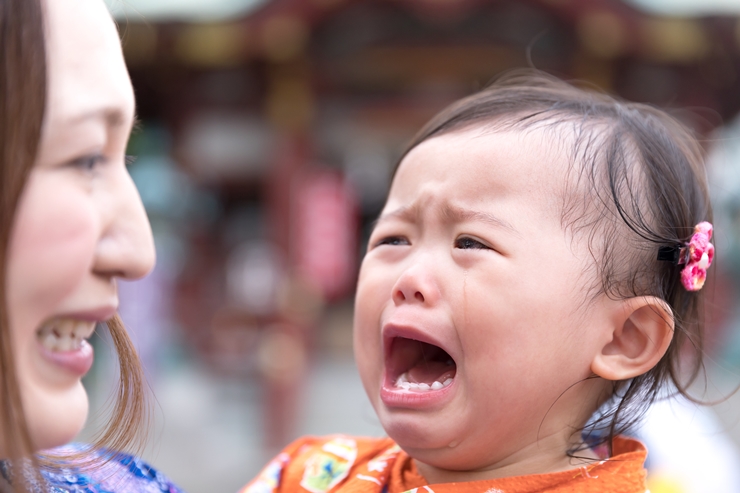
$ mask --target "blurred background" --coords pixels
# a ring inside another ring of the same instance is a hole
[[[137,98],[140,123],[130,142],[131,171],[150,216],[159,262],[151,277],[121,286],[121,313],[142,356],[156,401],[152,438],[144,456],[191,493],[232,492],[253,477],[274,453],[298,435],[341,432],[377,436],[384,434],[366,398],[353,363],[351,341],[353,287],[369,229],[382,206],[394,166],[405,145],[422,124],[445,105],[480,88],[505,69],[533,66],[564,78],[582,80],[627,99],[671,109],[704,138],[716,211],[717,267],[706,288],[709,293],[708,377],[695,388],[698,396],[718,398],[740,384],[740,122],[740,0],[208,0],[106,0],[117,21]],[[687,470],[701,469],[694,455],[706,455],[737,489],[707,488],[700,491],[740,491],[732,472],[740,472],[740,399],[737,395],[706,410],[687,402],[649,417],[642,438],[659,442],[651,459],[652,492],[694,492]],[[83,439],[92,433],[109,397],[115,372],[107,340],[95,341],[99,357],[87,380],[94,411]],[[675,443],[675,426],[661,430],[659,424],[677,422],[685,430],[695,426],[699,442]]]

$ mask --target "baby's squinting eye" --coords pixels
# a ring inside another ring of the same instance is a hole
[[[481,242],[469,237],[462,237],[455,240],[455,248],[464,249],[485,249],[490,250],[490,248]]]
[[[74,160],[71,164],[76,167],[83,169],[85,171],[92,171],[100,164],[104,163],[107,159],[101,154],[91,154],[93,155],[84,156]]]
[[[410,245],[407,239],[403,237],[399,236],[391,236],[383,238],[374,244],[375,246],[388,245],[393,246]]]

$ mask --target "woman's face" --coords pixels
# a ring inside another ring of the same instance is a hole
[[[21,394],[34,445],[39,449],[60,445],[72,439],[83,426],[88,410],[87,396],[80,380],[92,363],[92,347],[84,340],[91,335],[96,323],[113,317],[118,305],[116,278],[134,279],[146,275],[154,265],[154,250],[150,228],[140,199],[125,166],[125,149],[134,118],[134,96],[123,58],[117,32],[102,0],[46,0],[45,5],[46,42],[48,71],[48,97],[41,140],[36,162],[21,197],[10,238],[7,285],[10,324]]]

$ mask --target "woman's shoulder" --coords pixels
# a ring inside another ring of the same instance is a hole
[[[184,493],[165,476],[140,458],[129,454],[103,449],[92,449],[88,446],[80,444],[72,444],[44,452],[49,459],[41,470],[41,474],[47,485],[46,491],[50,493]]]

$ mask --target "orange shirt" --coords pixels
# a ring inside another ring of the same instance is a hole
[[[646,493],[646,470],[642,467],[647,454],[644,446],[638,441],[622,437],[615,438],[613,445],[613,458],[583,467],[561,472],[458,483],[450,483],[429,485],[417,471],[413,460],[389,438],[360,438],[337,435],[322,438],[314,437],[301,438],[287,447],[250,483],[239,493],[286,493],[291,492],[330,493],[449,493],[453,492],[500,493],[604,493],[608,492],[631,493]]]

